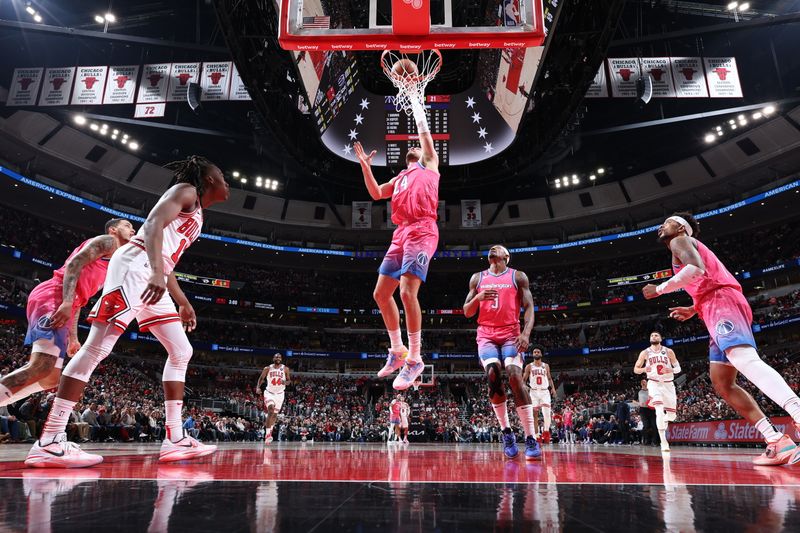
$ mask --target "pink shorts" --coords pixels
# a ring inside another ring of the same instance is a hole
[[[733,347],[746,345],[756,347],[755,341],[752,330],[752,311],[748,302],[742,293],[732,288],[722,288],[715,291],[695,306],[699,316],[704,322],[710,335],[709,358],[711,362],[730,364],[725,354],[726,350]]]
[[[520,333],[520,326],[518,323],[505,326],[496,327],[492,326],[479,325],[476,339],[478,347],[478,354],[482,365],[485,369],[490,363],[501,363],[505,366],[513,365],[523,368],[523,356],[518,351],[516,345],[516,340]]]
[[[46,353],[63,359],[67,354],[69,330],[75,317],[61,328],[53,329],[50,324],[50,317],[61,304],[61,297],[62,285],[50,279],[36,286],[29,296],[27,304],[27,313],[28,327],[24,344],[32,346],[32,352]]]
[[[430,262],[434,255],[438,244],[439,233],[436,220],[432,218],[424,218],[419,221],[399,226],[394,231],[391,244],[378,271],[380,275],[385,275],[398,280],[403,274],[411,273],[425,282]]]

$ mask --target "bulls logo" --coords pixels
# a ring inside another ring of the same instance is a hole
[[[660,82],[663,75],[664,75],[665,71],[659,68],[654,68],[649,71],[650,73],[653,77],[655,81]]]
[[[683,68],[681,71],[682,74],[687,81],[692,81],[693,79],[693,74],[697,72],[695,69],[691,68]]]
[[[30,78],[20,78],[22,79],[18,80],[20,84],[23,91],[28,90],[29,86],[33,83],[34,80]]]
[[[621,68],[618,72],[624,81],[630,81],[631,76],[634,72],[630,69],[626,68]]]
[[[424,252],[420,252],[417,256],[416,260],[419,265],[421,266],[425,266],[428,262],[428,257],[426,253]]]
[[[91,76],[86,78],[83,81],[85,85],[88,90],[91,90],[96,82],[99,81],[96,77]]]
[[[177,76],[177,78],[181,86],[185,86],[190,79],[191,79],[192,75],[188,73],[182,73]]]
[[[59,78],[54,78],[51,80],[54,90],[59,90],[66,81],[66,79],[61,77],[57,77]]]
[[[150,75],[147,79],[149,80],[151,88],[152,87],[157,87],[157,86],[159,82],[162,78],[161,74],[157,73],[155,73]]]
[[[125,75],[122,75],[118,76],[114,79],[116,82],[119,89],[123,89],[125,85],[129,79],[129,77]]]
[[[731,320],[726,319],[722,319],[718,321],[715,327],[715,330],[718,336],[726,336],[730,334],[734,331],[735,327]]]
[[[418,9],[422,8],[423,0],[403,0],[405,4],[410,4],[414,9]]]
[[[223,73],[219,72],[213,72],[209,74],[209,76],[211,80],[214,85],[218,85],[224,75]]]
[[[47,331],[51,330],[51,320],[49,316],[42,316],[37,322],[37,327],[38,329]]]
[[[725,81],[727,77],[727,76],[731,71],[726,68],[722,67],[718,67],[720,68],[715,68],[714,71],[718,76],[721,81]]]

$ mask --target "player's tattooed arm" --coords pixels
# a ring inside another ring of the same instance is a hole
[[[62,327],[72,318],[72,307],[75,297],[76,288],[82,269],[88,264],[102,257],[111,255],[116,249],[116,240],[110,235],[102,235],[94,238],[75,255],[70,259],[66,265],[63,282],[61,305],[51,317],[51,327],[56,328]]]

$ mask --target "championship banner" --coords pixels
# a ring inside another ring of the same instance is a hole
[[[210,101],[229,100],[232,66],[232,62],[208,62],[203,64],[203,72],[200,83],[202,90],[201,101]]]
[[[709,97],[709,95],[701,59],[698,57],[673,57],[671,60],[671,67],[677,98],[683,98]]]
[[[612,94],[615,97],[629,97],[633,98],[637,97],[636,81],[640,74],[639,58],[609,58],[608,62],[611,82]]]
[[[461,227],[468,228],[480,227],[482,222],[481,217],[481,200],[461,200]]]
[[[102,105],[108,70],[108,66],[91,66],[89,67],[77,67],[77,72],[74,83],[74,87],[70,105]]]
[[[21,68],[15,69],[13,75],[6,103],[6,106],[31,106],[35,105],[38,94],[44,68],[40,67],[38,68]]]
[[[235,101],[250,101],[251,99],[250,95],[235,65],[234,64],[230,92],[230,100]]]
[[[605,61],[600,66],[597,73],[589,87],[585,95],[586,98],[605,98],[609,96],[606,71],[605,66]]]
[[[109,67],[109,73],[107,81],[103,100],[103,104],[133,104],[136,86],[139,69],[139,65],[131,65],[129,66],[113,66]]]
[[[368,201],[354,201],[352,204],[352,225],[353,229],[368,229],[372,228],[371,215],[372,202]]]
[[[742,89],[735,58],[731,57],[725,58],[704,58],[704,62],[706,71],[706,78],[710,96],[714,98],[739,98],[743,97]]]
[[[143,66],[143,72],[139,87],[137,99],[137,103],[154,103],[165,102],[167,93],[168,81],[172,65],[169,63],[162,63],[160,64],[147,64]]]
[[[76,69],[75,67],[62,67],[60,68],[49,68],[45,71],[43,87],[41,93],[38,104],[40,106],[63,106],[68,105]]]
[[[652,96],[655,98],[675,97],[676,93],[673,82],[670,62],[670,58],[666,57],[655,57],[653,58],[642,58],[642,67],[644,74],[648,74],[652,77],[653,92]]]
[[[743,419],[703,422],[670,423],[667,432],[667,440],[672,443],[682,442],[691,443],[715,443],[719,444],[734,443],[758,443],[763,444],[763,437],[756,427]],[[770,420],[779,433],[788,434],[795,442],[800,438],[800,434],[796,429],[791,418],[787,416],[771,417]]]
[[[187,101],[187,91],[190,83],[199,81],[200,63],[172,63],[169,80],[169,84],[166,101],[170,102]]]

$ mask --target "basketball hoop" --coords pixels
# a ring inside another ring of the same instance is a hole
[[[386,49],[381,56],[381,62],[384,73],[398,91],[395,101],[395,107],[398,112],[403,111],[408,115],[412,116],[412,102],[416,101],[424,106],[425,96],[425,89],[428,84],[438,73],[442,64],[442,55],[437,49],[430,49],[414,54],[407,54]],[[404,68],[408,61],[412,62],[416,69]]]

